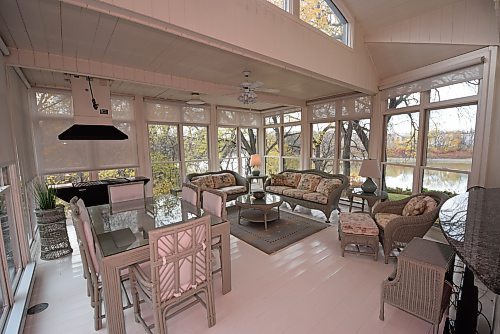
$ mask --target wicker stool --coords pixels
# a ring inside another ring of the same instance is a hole
[[[342,256],[344,256],[344,252],[352,253],[356,253],[373,256],[376,262],[378,258],[379,242],[379,231],[377,226],[368,213],[341,213],[339,217],[338,231],[341,242]],[[345,250],[345,247],[349,244],[357,245],[358,251]],[[361,252],[358,246],[366,246],[372,249],[374,252]]]
[[[43,260],[52,260],[71,254],[73,250],[72,249],[68,237],[66,225],[66,219],[63,206],[59,206],[52,210],[37,210],[36,213],[40,237],[41,251],[40,258]]]

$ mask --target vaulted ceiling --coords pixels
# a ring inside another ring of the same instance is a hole
[[[96,60],[100,62],[114,64],[226,86],[230,89],[224,94],[202,94],[202,98],[209,103],[238,107],[248,107],[238,102],[236,98],[240,92],[239,85],[243,80],[242,70],[252,70],[251,79],[265,83],[263,87],[280,90],[276,95],[286,98],[305,101],[323,97],[352,93],[352,89],[253,59],[228,51],[141,25],[128,20],[53,0],[1,0],[0,5],[0,35],[9,47],[59,54],[64,56]],[[480,48],[481,45],[414,44],[385,42],[377,43],[365,43],[381,79]],[[359,29],[370,32],[392,24],[395,18],[402,20],[422,14],[453,3],[458,0],[343,0],[344,5],[354,16]],[[188,100],[192,92],[158,86],[116,81],[111,86],[112,92],[180,100]],[[24,71],[31,84],[38,86],[70,87],[63,73],[54,73],[31,68]],[[260,111],[287,104],[262,98],[251,107]]]

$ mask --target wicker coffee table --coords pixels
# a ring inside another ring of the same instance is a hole
[[[267,194],[261,199],[256,199],[250,194],[239,196],[236,200],[236,205],[238,208],[238,224],[240,224],[241,217],[242,218],[252,222],[263,222],[266,230],[267,230],[267,222],[276,220],[280,218],[279,206],[283,203],[283,201],[280,196],[272,194]],[[277,210],[271,210],[276,207],[277,207]]]

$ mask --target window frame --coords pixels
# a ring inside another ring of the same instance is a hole
[[[382,181],[383,189],[387,190],[385,178],[386,176],[386,166],[405,167],[413,167],[412,194],[421,193],[424,189],[423,187],[425,170],[448,172],[468,175],[467,188],[471,183],[471,177],[474,167],[475,155],[474,153],[480,145],[476,139],[478,131],[477,127],[480,119],[480,103],[482,88],[485,79],[480,79],[477,94],[469,96],[455,98],[442,101],[430,102],[431,89],[418,92],[420,95],[420,103],[417,105],[399,108],[388,108],[388,103],[389,99],[384,99],[382,103],[382,117],[383,131],[381,159],[382,171]],[[476,105],[477,107],[475,122],[475,130],[472,159],[471,170],[467,171],[441,167],[427,166],[427,149],[430,113],[434,110],[445,109],[471,105]],[[392,163],[394,162],[387,162],[386,152],[387,144],[387,124],[386,117],[389,115],[398,115],[411,113],[418,112],[419,116],[419,126],[416,153],[415,165]]]
[[[302,108],[292,108],[276,112],[263,115],[263,124],[262,128],[264,145],[263,162],[264,170],[266,174],[270,174],[267,169],[266,163],[267,159],[278,159],[278,168],[277,172],[283,171],[284,169],[286,159],[294,159],[299,161],[298,169],[302,169],[302,153],[297,156],[284,156],[284,129],[287,127],[300,126],[300,151],[303,152],[304,144],[304,136],[302,135],[303,125],[302,119],[306,116]],[[279,128],[279,136],[277,137],[278,155],[266,155],[266,141],[267,137],[266,130],[269,128]],[[293,122],[284,122],[284,116],[287,114],[292,114],[300,111],[301,119]],[[266,124],[266,119],[270,117],[275,117],[276,115],[278,118],[276,123]]]

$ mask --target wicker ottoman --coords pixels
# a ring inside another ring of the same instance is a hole
[[[344,256],[344,252],[355,253],[366,255],[373,255],[375,262],[378,258],[379,244],[379,231],[377,226],[368,213],[340,213],[339,218],[338,231],[341,242],[342,256]],[[358,251],[345,250],[345,248],[349,243],[358,246],[367,246],[374,252],[361,252],[357,246]]]

